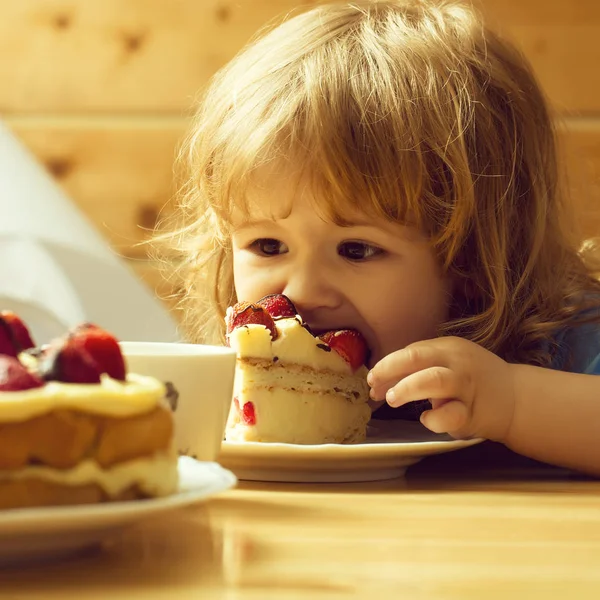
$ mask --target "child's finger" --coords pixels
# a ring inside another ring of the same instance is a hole
[[[412,401],[425,399],[446,398],[451,398],[460,396],[460,384],[458,376],[450,369],[444,367],[434,366],[412,374],[406,377],[388,390],[385,396],[386,400],[390,406],[397,407]]]
[[[377,363],[370,372],[367,380],[373,388],[377,388],[388,382],[397,381],[419,371],[435,366],[448,367],[449,363],[448,352],[438,340],[430,340],[413,344],[386,356]]]
[[[457,432],[465,428],[469,419],[469,410],[467,406],[459,400],[452,399],[447,401],[437,408],[423,412],[420,417],[421,423],[430,430],[435,433],[450,433]]]

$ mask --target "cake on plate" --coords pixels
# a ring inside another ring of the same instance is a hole
[[[127,373],[126,363],[116,339],[106,331],[92,324],[78,326],[42,348],[35,348],[27,327],[15,313],[4,311],[0,314],[0,509],[97,503],[168,495],[177,490],[177,457],[173,445],[174,430],[172,412],[165,398],[166,389],[162,382],[150,376]]]
[[[330,331],[315,337],[287,297],[279,294],[267,296],[255,303],[240,302],[228,309],[226,319],[228,344],[238,353],[233,402],[226,429],[226,441],[280,442],[298,444],[348,443],[364,441],[371,413],[366,365],[368,351],[365,341],[358,331],[349,329]]]

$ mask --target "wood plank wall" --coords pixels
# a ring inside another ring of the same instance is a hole
[[[137,273],[160,294],[168,295],[153,264],[146,260],[145,250],[137,245],[152,229],[161,210],[168,211],[173,190],[172,165],[176,146],[187,127],[190,107],[198,89],[264,24],[279,14],[317,2],[294,0],[18,0],[0,0],[0,114]],[[600,234],[597,184],[600,177],[600,6],[599,0],[477,0],[489,19],[520,44],[532,62],[560,118],[565,154],[574,188],[574,207],[587,234]]]

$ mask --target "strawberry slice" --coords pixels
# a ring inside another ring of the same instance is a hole
[[[100,377],[102,373],[106,373],[114,379],[125,380],[126,373],[125,362],[118,341],[109,333],[92,323],[85,323],[72,329],[67,336],[54,341],[40,356],[40,373],[44,379],[60,381],[69,383],[90,384],[100,383]]]
[[[43,386],[45,382],[41,378],[34,374],[29,372],[17,359],[11,356],[0,355],[0,391],[22,391],[37,388]]]
[[[5,355],[13,357],[17,356],[18,352],[10,326],[4,320],[0,318],[0,355]]]
[[[12,311],[4,310],[0,312],[0,318],[6,325],[12,334],[13,343],[16,347],[17,352],[29,349],[35,346],[30,333],[27,327],[19,316]]]
[[[107,373],[111,378],[123,381],[126,379],[126,368],[124,358],[117,340],[114,336],[101,328],[91,323],[85,323],[76,327],[71,333],[71,337],[78,342],[81,346],[95,362],[101,373]]]
[[[71,336],[57,340],[45,351],[41,358],[39,369],[41,377],[48,381],[59,381],[67,383],[86,384],[99,384],[101,372],[97,364],[85,349],[79,340]]]
[[[348,362],[352,370],[355,371],[365,364],[368,356],[368,348],[363,336],[356,330],[347,329],[343,330],[337,330],[326,332],[318,337],[329,346]]]
[[[288,297],[282,294],[270,294],[258,300],[256,304],[264,308],[274,319],[295,317],[297,313],[296,307]]]
[[[235,408],[243,423],[247,425],[256,425],[256,417],[254,404],[252,402],[248,402],[244,403],[242,407],[240,407],[240,402],[238,398],[234,396],[233,401]]]
[[[242,412],[241,417],[244,424],[251,426],[256,425],[256,416],[254,404],[251,402],[245,402],[242,408]]]
[[[239,302],[229,309],[226,318],[227,333],[231,333],[236,328],[251,324],[255,324],[264,325],[270,332],[273,340],[277,338],[277,330],[272,316],[261,306],[247,302]]]

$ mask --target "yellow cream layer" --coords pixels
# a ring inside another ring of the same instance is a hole
[[[166,395],[165,385],[156,378],[129,373],[125,382],[113,379],[103,373],[100,384],[75,384],[50,381],[42,387],[16,392],[0,392],[0,423],[23,421],[59,409],[68,409],[105,416],[126,417],[147,412],[159,404]]]
[[[319,347],[325,345],[322,341],[315,337],[301,325],[299,317],[275,320],[278,332],[278,338],[272,341],[270,331],[263,325],[251,324],[236,328],[229,335],[230,347],[236,350],[240,358],[260,358],[270,360],[275,359],[284,363],[294,363],[309,366],[318,370],[325,369],[345,374],[351,374],[352,370],[349,365],[337,352]]]
[[[16,471],[0,471],[0,481],[8,480],[37,479],[69,486],[80,486],[90,484],[98,484],[110,497],[114,497],[136,484],[141,491],[151,496],[164,496],[176,492],[178,485],[177,456],[173,453],[168,454],[164,453],[145,458],[133,460],[118,464],[107,470],[102,469],[95,461],[87,461],[80,463],[77,467],[67,470],[61,470],[38,466],[32,466]]]

